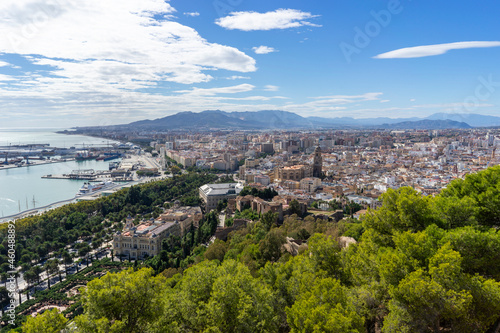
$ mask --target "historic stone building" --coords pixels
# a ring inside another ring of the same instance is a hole
[[[318,146],[314,152],[313,161],[313,165],[307,165],[303,164],[281,167],[276,168],[274,176],[276,180],[283,181],[299,181],[305,178],[314,177],[321,178],[322,172],[322,166],[323,162],[320,147]]]
[[[181,231],[180,224],[176,222],[146,221],[136,226],[134,226],[132,218],[127,218],[125,227],[122,232],[118,231],[113,237],[113,250],[116,255],[130,256],[130,258],[143,258],[146,256],[155,256],[160,252],[162,240],[171,234],[181,236]]]
[[[281,181],[288,180],[299,181],[304,178],[311,177],[312,175],[312,170],[311,166],[307,165],[294,165],[292,166],[283,167],[275,169],[275,178]]]
[[[314,153],[313,164],[313,177],[321,178],[322,172],[322,163],[323,165],[322,159],[321,150],[319,146],[315,149]]]
[[[203,215],[200,207],[182,207],[176,206],[167,210],[155,220],[142,221],[139,225],[135,226],[131,217],[127,218],[124,229],[116,233],[113,237],[113,248],[116,255],[122,255],[126,257],[137,258],[141,259],[147,256],[154,256],[160,253],[163,239],[166,239],[169,235],[182,236],[188,232],[191,227],[198,228],[199,222],[203,217]]]

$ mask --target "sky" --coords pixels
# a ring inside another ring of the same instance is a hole
[[[500,21],[498,17],[500,1],[488,0],[478,3],[462,0],[387,0],[311,0],[169,0],[1,0],[0,8],[0,128],[19,127],[49,127],[102,126],[163,117],[183,111],[200,112],[204,110],[240,111],[281,110],[293,112],[305,117],[401,118],[424,117],[437,113],[500,115]]]

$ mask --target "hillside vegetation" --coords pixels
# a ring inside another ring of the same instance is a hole
[[[500,235],[497,230],[500,224],[500,168],[498,166],[453,182],[437,197],[424,197],[409,187],[382,194],[383,207],[368,212],[361,221],[347,220],[337,224],[309,217],[289,216],[279,228],[272,213],[264,214],[260,220],[232,233],[227,242],[216,241],[206,248],[200,245],[193,254],[192,265],[186,269],[169,267],[162,271],[144,267],[107,275],[89,282],[82,296],[84,311],[71,325],[60,315],[49,311],[24,323],[23,332],[56,332],[70,325],[77,332],[385,332],[486,332],[500,325]],[[287,236],[307,241],[307,246],[301,244],[296,257],[282,250]],[[344,235],[354,236],[359,242],[343,249],[337,240]]]

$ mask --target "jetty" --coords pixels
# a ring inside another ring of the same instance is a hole
[[[112,175],[110,171],[105,170],[101,171],[96,171],[93,169],[83,169],[81,170],[74,170],[67,174],[58,175],[50,174],[42,176],[41,178],[46,179],[56,179],[77,180],[98,181],[100,181],[104,178],[111,178]]]

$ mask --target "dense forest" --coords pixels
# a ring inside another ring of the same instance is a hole
[[[27,320],[22,328],[22,332],[58,332],[63,328],[77,332],[482,332],[495,331],[500,325],[500,235],[497,230],[500,225],[500,165],[451,183],[437,196],[423,196],[410,188],[391,189],[381,196],[382,208],[371,210],[359,220],[349,219],[336,223],[311,217],[290,216],[278,227],[275,214],[266,213],[244,228],[232,232],[226,242],[216,240],[206,247],[202,243],[200,232],[191,236],[193,249],[184,265],[173,263],[168,256],[174,250],[181,251],[178,243],[164,244],[164,258],[152,258],[148,266],[109,274],[90,282],[82,292],[84,312],[69,324],[66,318],[54,310]],[[283,249],[291,236],[299,245],[296,256]],[[358,241],[347,246],[341,246],[341,236],[351,236]],[[207,229],[213,223],[205,221]]]

